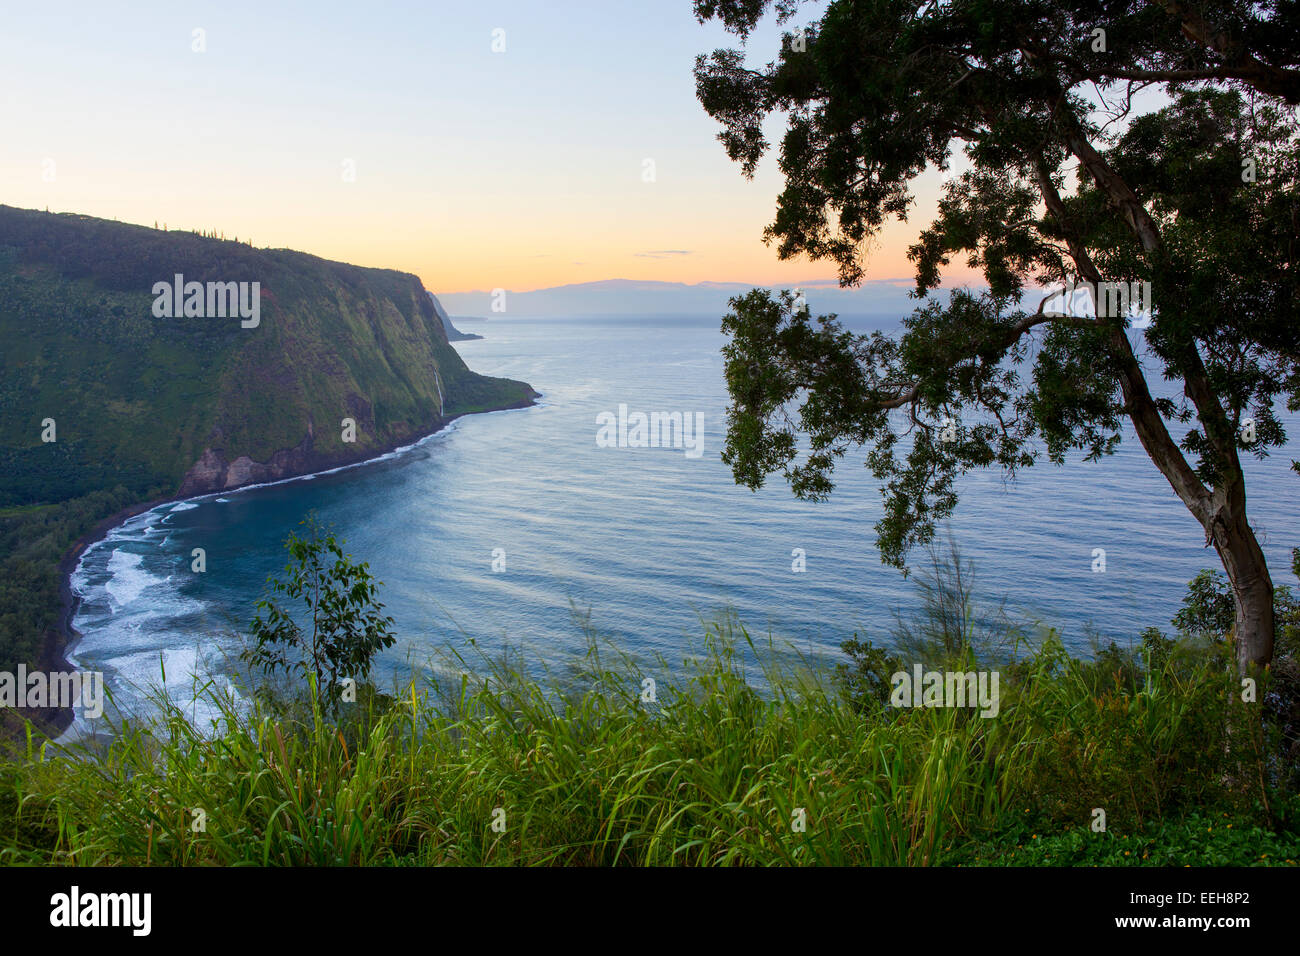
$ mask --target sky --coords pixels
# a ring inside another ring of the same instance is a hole
[[[717,127],[694,98],[694,56],[739,43],[716,24],[699,25],[689,0],[577,0],[395,3],[373,2],[50,2],[9,5],[0,37],[0,204],[207,231],[362,265],[412,271],[434,292],[536,288],[617,278],[687,282],[807,283],[835,277],[831,263],[779,259],[761,240],[782,184],[773,157],[748,182],[716,141]],[[910,223],[887,227],[867,259],[867,279],[910,278],[906,249],[933,214],[941,177],[935,171],[920,182]],[[756,66],[773,59],[781,30],[771,20],[749,41]]]

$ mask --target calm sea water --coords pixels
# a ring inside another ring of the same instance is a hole
[[[645,658],[660,653],[673,665],[699,645],[702,623],[729,608],[751,631],[789,641],[803,651],[829,654],[855,633],[885,640],[895,613],[917,605],[915,584],[879,561],[872,527],[880,512],[879,492],[860,456],[846,456],[829,503],[796,502],[779,478],[757,494],[737,486],[719,456],[724,444],[726,397],[717,316],[695,318],[534,320],[498,318],[465,326],[487,337],[456,346],[472,369],[528,381],[545,396],[537,408],[464,417],[442,433],[382,460],[320,476],[160,507],[125,524],[85,555],[72,581],[83,599],[74,624],[85,636],[73,652],[80,667],[105,671],[119,703],[133,707],[165,666],[168,687],[184,695],[189,675],[225,672],[268,576],[284,567],[283,540],[310,509],[335,528],[353,555],[370,563],[401,638],[383,657],[377,677],[402,679],[448,646],[525,646],[539,658],[558,661],[586,646],[574,609],[620,647]],[[1010,486],[997,471],[968,475],[950,532],[975,567],[980,594],[1060,629],[1067,646],[1086,654],[1092,632],[1128,644],[1147,625],[1167,626],[1192,575],[1218,563],[1201,532],[1130,434],[1117,454],[1101,463],[1029,468]],[[1300,543],[1290,459],[1300,454],[1293,444],[1264,462],[1248,462],[1252,514],[1277,582],[1289,580],[1290,548]],[[704,454],[692,458],[679,449],[597,448],[597,415],[629,409],[704,415]],[[206,550],[207,572],[190,572],[191,550]],[[1092,571],[1094,548],[1106,550],[1106,572]],[[794,549],[806,553],[806,572],[792,571]],[[860,318],[857,328],[893,325]]]

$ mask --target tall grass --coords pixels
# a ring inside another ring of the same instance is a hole
[[[208,688],[204,695],[222,716],[212,728],[194,728],[172,701],[159,696],[160,718],[148,725],[123,725],[101,750],[29,742],[26,752],[0,769],[0,861],[97,865],[423,865],[432,864],[931,865],[1028,809],[1083,829],[1094,806],[1107,808],[1111,829],[1136,826],[1186,805],[1204,806],[1225,796],[1224,748],[1214,744],[1227,698],[1224,679],[1209,658],[1167,661],[1135,683],[1107,677],[1048,641],[1010,673],[997,717],[960,709],[883,709],[865,715],[839,692],[806,673],[782,672],[767,649],[715,625],[679,683],[659,682],[653,704],[641,701],[641,673],[621,656],[608,663],[594,644],[583,666],[565,680],[529,676],[518,662],[480,663],[478,671],[414,684],[386,704],[372,699],[339,727],[324,720],[313,692],[301,713],[288,713]],[[741,658],[746,650],[764,666],[764,692],[753,689]]]

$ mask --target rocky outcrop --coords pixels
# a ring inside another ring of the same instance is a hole
[[[429,295],[436,313],[445,331],[448,341],[462,341],[483,339],[483,337],[476,334],[463,332],[454,327],[448,314],[435,295],[431,291]]]
[[[246,455],[238,455],[232,460],[228,460],[223,449],[206,448],[199,459],[184,476],[178,492],[179,497],[189,497],[300,476],[363,460],[372,455],[372,450],[360,451],[356,454],[321,454],[314,449],[313,435],[309,432],[297,447],[275,452],[266,462],[258,462]]]

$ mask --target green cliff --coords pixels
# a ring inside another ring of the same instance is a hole
[[[451,347],[429,294],[415,275],[343,264],[288,250],[255,249],[245,243],[67,214],[58,215],[0,206],[0,667],[42,657],[43,635],[58,627],[58,560],[99,522],[130,503],[216,491],[360,461],[421,437],[460,414],[528,405],[536,393],[525,383],[474,374]],[[256,290],[256,319],[243,318],[233,294],[225,311],[227,283],[242,283],[249,304]],[[169,311],[160,290],[179,274],[185,298]],[[194,300],[196,314],[183,315],[189,282],[217,292]]]
[[[119,483],[138,493],[198,493],[297,474],[363,459],[428,433],[458,414],[528,404],[533,394],[527,384],[473,374],[450,345],[429,295],[414,275],[352,266],[286,250],[260,250],[235,242],[69,215],[0,208],[0,507],[57,501]],[[260,307],[256,328],[245,328],[239,316],[156,317],[154,284],[172,284],[177,273],[188,283],[259,283]],[[42,441],[45,420],[53,418],[55,442]],[[343,419],[354,421],[353,441],[345,441]]]

